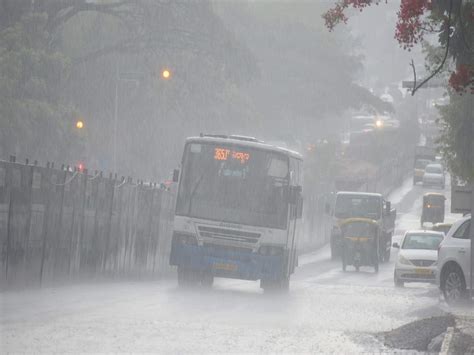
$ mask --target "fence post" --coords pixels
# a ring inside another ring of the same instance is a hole
[[[77,199],[76,197],[79,192],[80,188],[80,182],[76,183],[77,187],[76,191],[71,191],[71,198],[72,208],[71,221],[69,229],[69,250],[68,254],[69,258],[68,269],[68,277],[70,277],[71,273],[71,265],[73,261],[73,242],[75,234],[75,230],[74,225],[75,227],[76,213],[76,203]],[[77,169],[73,172],[78,175],[78,173]]]
[[[153,214],[154,216],[153,209],[154,199],[155,189],[153,188],[149,191],[151,191],[151,195],[149,209],[149,216],[147,224],[147,230],[146,234],[148,238],[147,245],[147,250],[145,268],[148,272],[148,257],[152,249],[152,230]],[[150,183],[150,187],[152,186]]]
[[[30,174],[28,184],[27,213],[25,225],[25,237],[26,243],[24,256],[23,263],[26,265],[28,249],[29,249],[29,243],[31,228],[32,207],[33,203],[33,184],[34,172],[35,166],[31,166],[30,170]],[[27,162],[28,164],[28,159]]]
[[[112,175],[109,180],[110,190],[110,195],[109,193],[110,199],[109,208],[106,229],[106,240],[104,253],[103,260],[102,270],[105,271],[109,251],[109,247],[111,231],[112,216],[113,214],[114,201],[115,183],[116,179],[112,179]]]
[[[6,259],[5,278],[8,283],[9,256],[11,250],[10,246],[11,232],[11,227],[13,211],[13,198],[12,183],[12,179],[9,179],[8,186],[8,208],[7,229],[7,236],[6,255]]]
[[[82,257],[82,245],[84,237],[85,219],[86,202],[87,194],[87,190],[88,170],[86,169],[85,168],[82,176],[83,178],[82,190],[81,211],[80,232],[78,235],[77,245],[76,249],[78,256],[79,260],[79,264],[78,268],[80,271],[81,267]]]
[[[45,180],[45,186],[49,186],[46,190],[46,204],[44,208],[43,219],[42,242],[42,250],[40,270],[40,281],[39,279],[40,287],[42,284],[45,258],[46,254],[47,241],[48,231],[48,223],[50,211],[50,205],[51,185],[49,180],[51,175],[51,167],[48,161],[46,172],[45,170],[46,175]]]
[[[122,213],[123,198],[124,192],[123,187],[125,183],[125,177],[122,176],[120,185],[118,205],[118,215],[116,221],[116,230],[117,236],[116,236],[114,256],[114,274],[115,276],[120,269],[120,249],[122,242]]]
[[[61,186],[60,199],[59,213],[55,228],[55,236],[56,240],[55,247],[56,253],[55,251],[54,273],[56,270],[58,259],[61,260],[61,256],[56,252],[62,250],[62,224],[64,204],[65,187],[67,180],[68,172],[69,171],[65,170],[64,175]],[[60,168],[64,170],[64,166],[64,165]]]

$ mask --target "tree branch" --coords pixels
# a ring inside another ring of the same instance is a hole
[[[411,90],[415,90],[417,83],[416,69],[414,64],[414,60],[412,59],[410,64],[413,70],[414,82],[413,89]]]
[[[416,85],[416,73],[413,61],[412,59],[412,65],[415,77],[414,86],[411,95],[414,96],[415,92],[440,72],[444,65],[447,59],[449,52],[451,34],[449,33],[451,25],[451,19],[453,3],[453,0],[450,0],[448,18],[445,29],[447,32],[446,48],[444,56],[441,63],[439,65],[433,72],[418,85]]]
[[[47,29],[51,32],[57,27],[67,22],[71,18],[80,12],[85,11],[94,11],[103,13],[108,14],[113,16],[119,14],[116,9],[130,2],[130,0],[123,0],[117,2],[100,4],[102,3],[76,2],[72,1],[72,2],[61,8],[56,9],[55,14],[50,13],[51,18],[49,19]],[[61,11],[64,14],[60,14]]]

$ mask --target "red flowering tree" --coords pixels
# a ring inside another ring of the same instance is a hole
[[[438,33],[440,45],[444,47],[444,56],[440,58],[436,67],[430,75],[417,83],[415,70],[412,62],[415,79],[412,95],[421,87],[444,68],[448,59],[454,60],[457,69],[450,74],[449,85],[458,92],[474,91],[474,0],[401,0],[395,32],[395,37],[403,48],[409,50],[422,41],[427,34]],[[331,30],[339,23],[346,23],[348,19],[346,12],[350,7],[361,11],[368,6],[381,4],[382,0],[339,0],[334,6],[323,15],[327,27]]]

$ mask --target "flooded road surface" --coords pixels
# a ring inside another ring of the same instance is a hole
[[[196,289],[186,290],[178,289],[176,281],[109,282],[104,284],[87,284],[26,291],[11,291],[1,293],[0,327],[2,350],[13,352],[176,352],[339,352],[390,351],[375,334],[393,329],[416,320],[441,314],[443,306],[436,285],[410,284],[403,288],[395,288],[393,281],[394,262],[397,251],[392,249],[391,261],[380,265],[379,274],[368,267],[356,272],[350,267],[343,273],[340,261],[331,261],[329,246],[315,252],[301,256],[300,265],[292,279],[290,292],[286,294],[263,294],[257,282],[217,279],[212,290]],[[428,190],[420,186],[411,186],[411,178],[390,197],[398,211],[395,242],[406,229],[418,229],[422,195]],[[447,221],[455,220],[455,216],[447,214]],[[449,210],[449,191],[445,191],[448,198],[446,205]]]

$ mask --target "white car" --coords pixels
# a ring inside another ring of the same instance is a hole
[[[400,249],[397,260],[395,264],[394,277],[395,286],[402,287],[405,282],[428,282],[433,283],[436,281],[437,261],[438,257],[437,253],[438,247],[445,235],[441,232],[418,230],[406,232],[400,244],[394,242],[393,247]]]
[[[468,296],[468,291],[470,287],[469,275],[474,283],[474,274],[470,274],[470,259],[471,243],[470,238],[471,220],[471,216],[466,216],[454,224],[441,244],[438,253],[438,264],[437,281],[443,294],[445,299],[448,304],[453,304],[457,303]]]
[[[440,164],[428,164],[425,168],[425,169],[422,180],[423,186],[438,186],[443,189],[444,189],[445,185],[445,178],[443,166]]]

